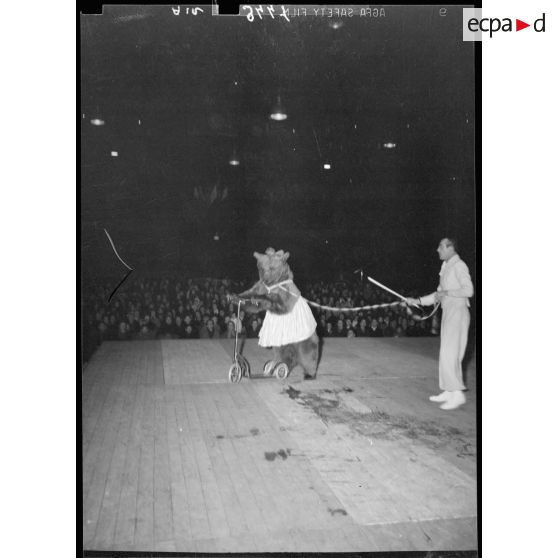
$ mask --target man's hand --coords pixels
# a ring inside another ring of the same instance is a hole
[[[405,301],[407,305],[418,306],[420,305],[419,299],[408,297],[410,298],[406,298]]]
[[[240,298],[235,294],[227,294],[227,300],[232,303],[237,304],[240,300]]]

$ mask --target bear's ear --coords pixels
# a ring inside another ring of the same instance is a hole
[[[265,254],[269,256],[273,256],[275,254],[275,250],[271,247],[268,247],[265,252]]]
[[[260,260],[265,257],[264,255],[257,252],[254,252],[253,254],[256,259],[259,260]]]
[[[287,261],[288,257],[289,259],[290,254],[289,252],[285,252],[282,258],[284,260],[282,261]]]

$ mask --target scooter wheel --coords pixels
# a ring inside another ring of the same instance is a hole
[[[285,380],[288,376],[289,374],[289,370],[288,366],[284,363],[280,363],[275,369],[275,374],[277,378],[281,380]]]
[[[271,361],[266,362],[263,368],[263,375],[268,377],[272,375],[276,364],[275,361],[271,360]]]
[[[237,383],[241,381],[242,377],[242,370],[239,364],[235,362],[231,366],[229,370],[228,377],[229,375],[229,381],[232,383]]]

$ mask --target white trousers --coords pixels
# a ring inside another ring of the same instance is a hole
[[[447,298],[443,306],[440,339],[439,370],[439,384],[442,391],[464,390],[462,363],[467,344],[470,315],[468,307],[463,303],[463,299],[455,299]]]

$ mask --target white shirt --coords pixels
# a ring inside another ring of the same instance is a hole
[[[462,299],[469,307],[470,304],[468,299],[473,296],[474,291],[468,267],[459,256],[456,254],[448,260],[443,262],[440,271],[440,281],[436,292],[446,291],[449,298]],[[420,298],[421,305],[430,306],[435,304],[435,293],[430,294]],[[446,297],[442,301],[442,308],[444,305],[444,301]]]

